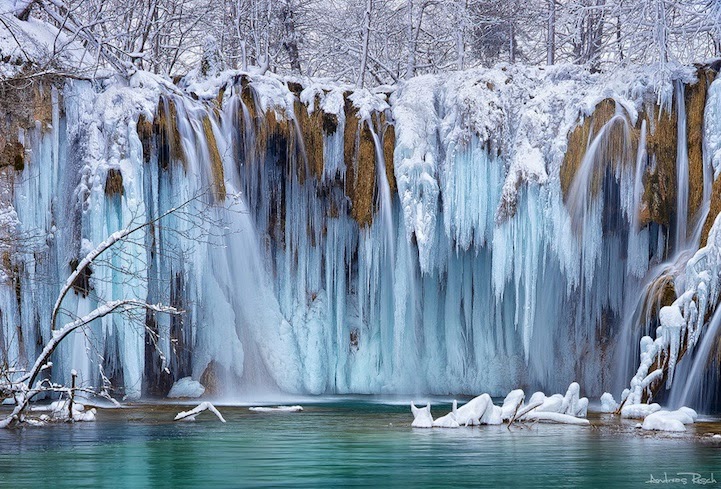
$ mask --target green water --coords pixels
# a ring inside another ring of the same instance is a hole
[[[677,477],[677,472],[695,472],[721,481],[721,443],[704,434],[718,429],[718,424],[700,424],[684,435],[646,434],[634,429],[635,423],[595,416],[591,427],[543,425],[508,430],[505,426],[424,430],[410,428],[412,417],[407,407],[360,401],[342,401],[307,405],[302,413],[254,413],[243,407],[219,407],[228,422],[222,425],[210,412],[202,413],[196,422],[180,423],[171,421],[180,406],[140,406],[128,409],[101,410],[95,423],[63,424],[17,430],[0,430],[0,487],[137,488],[221,487],[405,487],[413,484],[422,487],[452,486],[479,487],[648,487],[651,475],[657,479]],[[433,409],[436,415],[445,414],[445,406]],[[693,486],[691,476],[686,476],[688,486]],[[663,487],[683,486],[666,482]],[[721,487],[717,482],[705,487]]]

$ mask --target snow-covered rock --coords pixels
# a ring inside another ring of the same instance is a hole
[[[600,397],[601,405],[601,411],[605,413],[611,413],[615,412],[618,408],[618,404],[615,400],[612,394],[606,392]]]
[[[453,400],[452,412],[433,421],[433,427],[446,428],[458,428],[459,424],[457,420],[457,401]]]
[[[533,410],[524,416],[524,419],[542,422],[578,425],[585,426],[590,425],[590,422],[586,419],[557,412],[540,412],[537,410]]]
[[[576,405],[575,411],[569,414],[578,417],[583,418],[587,417],[589,400],[585,397],[581,397],[578,401]]]
[[[197,398],[202,396],[205,391],[205,387],[199,382],[194,380],[190,377],[184,377],[173,384],[167,396],[169,398]]]
[[[544,402],[536,411],[541,412],[547,412],[560,413],[564,411],[564,396],[560,394],[554,394],[551,396],[546,398]]]
[[[414,417],[414,421],[412,422],[411,426],[417,428],[433,428],[433,420],[430,409],[430,402],[423,408],[417,408],[411,401],[411,411]]]
[[[65,421],[70,419],[69,413],[70,401],[66,399],[55,401],[48,405],[42,406],[33,406],[31,411],[36,412],[49,412],[49,415],[41,415],[41,420],[46,421]],[[94,408],[88,408],[83,404],[79,402],[73,402],[72,407],[72,421],[90,422],[95,421],[97,410]]]
[[[666,431],[673,432],[682,432],[686,430],[685,425],[694,423],[697,418],[697,413],[691,408],[683,407],[675,411],[660,410],[652,413],[645,417],[642,426],[644,430]]]
[[[621,411],[621,418],[638,419],[642,419],[646,417],[651,414],[661,410],[661,406],[656,403],[651,404],[630,404],[624,405]]]
[[[503,423],[502,408],[498,406],[491,404],[484,414],[480,419],[480,424],[491,425],[499,425]]]
[[[494,407],[491,397],[487,394],[483,394],[474,398],[464,405],[457,409],[457,421],[460,425],[467,426],[471,426],[481,424],[484,417],[488,419],[493,416],[485,413]]]
[[[528,398],[527,404],[531,405],[532,404],[536,404],[540,402],[541,404],[545,403],[546,399],[545,393],[538,391],[533,393],[529,400]]]

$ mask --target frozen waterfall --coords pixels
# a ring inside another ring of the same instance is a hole
[[[34,236],[19,248],[0,287],[0,351],[9,364],[25,364],[49,335],[49,316],[61,282],[84,252],[118,229],[148,220],[202,193],[204,198],[112,250],[63,304],[63,320],[81,315],[103,300],[130,298],[170,304],[184,311],[181,316],[108,316],[79,332],[56,353],[52,375],[62,380],[75,368],[86,385],[113,384],[124,396],[165,395],[175,380],[191,376],[215,395],[251,397],[267,392],[320,393],[505,393],[521,385],[527,390],[559,391],[576,380],[592,395],[623,388],[637,366],[639,339],[656,329],[661,301],[683,294],[686,264],[700,246],[712,195],[709,178],[717,167],[718,125],[706,124],[702,162],[689,149],[685,88],[697,75],[686,69],[660,106],[648,83],[653,70],[629,72],[625,77],[607,78],[564,65],[546,68],[509,67],[411,79],[389,94],[309,81],[305,86],[276,77],[230,73],[204,83],[188,80],[179,88],[142,73],[103,86],[73,79],[52,91],[52,122],[22,131],[27,163],[13,176],[3,175],[13,188],[0,202],[17,232]]]

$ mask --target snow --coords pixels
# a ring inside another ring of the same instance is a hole
[[[298,405],[294,405],[290,406],[278,406],[270,407],[266,406],[254,407],[249,407],[249,411],[260,412],[299,412],[303,411],[302,406]]]
[[[574,382],[569,385],[569,387],[563,399],[563,402],[561,408],[562,413],[578,417],[586,417],[588,405],[588,399],[579,397],[580,395],[580,387],[578,383]]]
[[[202,396],[205,391],[205,387],[199,382],[192,379],[192,377],[184,377],[175,382],[167,395],[168,398],[197,398]]]
[[[226,421],[221,414],[215,407],[212,403],[206,401],[201,403],[194,408],[188,411],[183,411],[178,413],[174,419],[176,421],[194,421],[198,414],[204,411],[208,410],[215,415],[221,422],[225,423]]]
[[[0,59],[6,58],[8,62],[0,62],[0,76],[9,77],[19,75],[24,65],[34,65],[38,67],[52,66],[61,71],[64,70],[81,74],[90,72],[94,67],[95,56],[89,54],[80,41],[64,32],[58,32],[57,28],[47,23],[32,17],[26,21],[22,21],[15,17],[14,12],[23,10],[26,0],[21,0],[10,6],[6,0],[0,3],[0,17],[3,27],[0,31]],[[99,77],[107,76],[107,70],[100,69],[92,73]]]
[[[708,89],[706,106],[704,116],[704,148],[706,157],[709,159],[714,171],[714,180],[718,178],[721,174],[721,78],[717,78],[712,83]]]
[[[372,92],[367,89],[359,89],[354,91],[349,95],[349,99],[358,110],[358,119],[365,120],[370,119],[372,115],[381,113],[390,108],[386,100],[386,95],[381,92]]]
[[[656,403],[651,404],[625,404],[621,410],[621,418],[642,419],[653,413],[657,412],[661,410],[661,406]]]
[[[427,75],[415,78],[406,83],[399,92],[393,94],[392,103],[393,116],[396,122],[396,147],[394,155],[394,169],[408,240],[414,235],[417,243],[421,269],[426,271],[431,269],[431,252],[433,247],[437,215],[438,199],[440,191],[437,179],[438,153],[436,132],[441,120],[434,109],[436,97],[435,93],[441,83],[439,78]]]
[[[502,417],[504,420],[508,420],[512,418],[517,412],[523,403],[525,395],[522,389],[517,389],[510,392],[506,397],[503,402],[502,409]]]
[[[493,405],[491,397],[487,394],[483,394],[472,399],[467,403],[457,409],[456,418],[459,425],[466,426],[472,426],[482,424],[484,419],[488,419],[492,416],[487,413],[492,409]]]
[[[589,400],[585,397],[579,398],[579,400],[574,411],[567,412],[567,414],[570,414],[574,416],[583,418],[587,417]]]
[[[430,404],[428,404],[423,408],[417,408],[411,401],[411,411],[414,417],[414,419],[411,426],[417,428],[432,428],[434,420],[433,420],[430,409]]]
[[[534,404],[538,404],[539,402],[541,406],[546,401],[546,397],[544,393],[539,391],[538,392],[534,392],[528,401],[528,405]]]
[[[457,428],[461,426],[494,425],[501,425],[504,421],[531,422],[543,422],[578,425],[590,425],[589,421],[585,419],[587,414],[588,402],[587,398],[579,398],[580,386],[575,382],[569,385],[566,396],[558,394],[548,397],[541,392],[535,392],[527,404],[523,403],[525,395],[523,390],[517,389],[510,392],[505,398],[502,406],[494,405],[491,397],[486,393],[472,399],[459,408],[455,399],[452,405],[452,411],[446,415],[434,420],[430,414],[430,404],[421,410],[411,403],[411,410],[414,416],[413,427],[420,427]]]
[[[615,400],[612,394],[606,392],[600,397],[601,405],[601,411],[605,413],[614,413],[618,408],[618,404]]]
[[[457,420],[456,411],[457,413],[457,404],[454,399],[453,406],[453,411],[444,416],[438,418],[433,421],[433,427],[444,428],[457,428],[460,426]]]
[[[586,426],[590,425],[589,419],[579,418],[574,416],[556,412],[542,412],[537,409],[525,415],[524,419],[535,421],[553,423]]]
[[[683,407],[675,411],[660,410],[652,413],[645,417],[642,426],[643,430],[649,430],[675,432],[681,432],[686,431],[685,425],[694,423],[697,418],[697,413],[689,408]]]
[[[544,402],[536,411],[539,412],[550,412],[559,413],[564,411],[563,406],[564,396],[560,394],[554,394],[551,396],[546,398]]]
[[[32,409],[33,412],[48,412],[51,414],[41,416],[41,419],[47,421],[65,421],[69,420],[70,401],[66,399],[55,401],[48,405],[44,406],[34,406]],[[73,421],[82,422],[92,422],[96,420],[97,409],[93,408],[87,408],[84,404],[77,402],[73,402],[72,407],[72,417]]]
[[[499,425],[503,423],[502,409],[498,406],[492,405],[486,411],[483,416],[480,420],[481,424],[492,425]]]

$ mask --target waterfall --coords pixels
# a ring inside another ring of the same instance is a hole
[[[709,399],[705,399],[704,385],[702,381],[703,377],[707,372],[713,358],[717,353],[712,351],[716,346],[718,342],[719,327],[721,327],[721,308],[717,308],[713,315],[701,342],[693,351],[685,362],[686,368],[678,372],[677,380],[673,385],[669,397],[669,404],[675,408],[683,406],[693,406],[702,410],[709,408]]]
[[[662,225],[647,216],[649,177],[656,169],[652,119],[628,93],[582,82],[553,68],[554,74],[534,83],[483,79],[412,79],[390,97],[364,90],[347,96],[342,88],[309,86],[295,92],[276,76],[239,76],[227,79],[218,98],[191,97],[167,86],[113,86],[109,89],[71,81],[50,133],[27,132],[34,159],[23,171],[14,203],[22,229],[56,230],[40,248],[26,251],[22,278],[67,276],[71,261],[116,230],[159,214],[201,193],[204,199],[133,238],[91,268],[91,291],[69,295],[63,321],[111,298],[128,297],[174,305],[184,311],[181,316],[106,317],[94,323],[58,351],[53,376],[65,379],[72,368],[80,371],[85,385],[100,385],[106,378],[129,398],[164,394],[171,382],[189,375],[229,398],[254,398],[273,393],[504,393],[522,384],[531,389],[560,390],[576,379],[591,396],[620,386],[637,360],[639,336],[653,332],[657,309],[672,283],[681,292],[689,259],[698,246],[711,195],[706,175],[699,216],[689,216],[690,180],[682,83],[676,85],[678,125],[675,175],[684,190],[676,193],[674,220]],[[57,283],[22,290],[19,307],[11,282],[1,287],[3,341],[16,335],[12,323],[17,320],[25,337],[7,341],[9,356],[26,359],[48,334],[45,308],[55,297]],[[47,260],[34,262],[37,252],[47,253]],[[518,92],[496,89],[516,83]],[[22,195],[40,195],[36,201],[22,200]],[[665,246],[672,234],[678,243]],[[114,177],[121,187],[107,185]]]
[[[386,173],[386,166],[382,149],[381,143],[370,119],[363,122],[368,125],[374,141],[377,183],[377,187],[379,192],[380,210],[383,224],[385,242],[387,247],[387,253],[391,260],[395,257],[395,246],[393,241],[394,231],[392,215],[392,202],[390,188]]]
[[[687,139],[686,128],[686,113],[684,85],[680,82],[676,82],[676,89],[675,96],[676,100],[677,122],[677,156],[676,160],[677,180],[676,226],[675,235],[675,244],[674,249],[677,253],[686,247],[687,239],[688,204],[689,196],[689,168]]]

